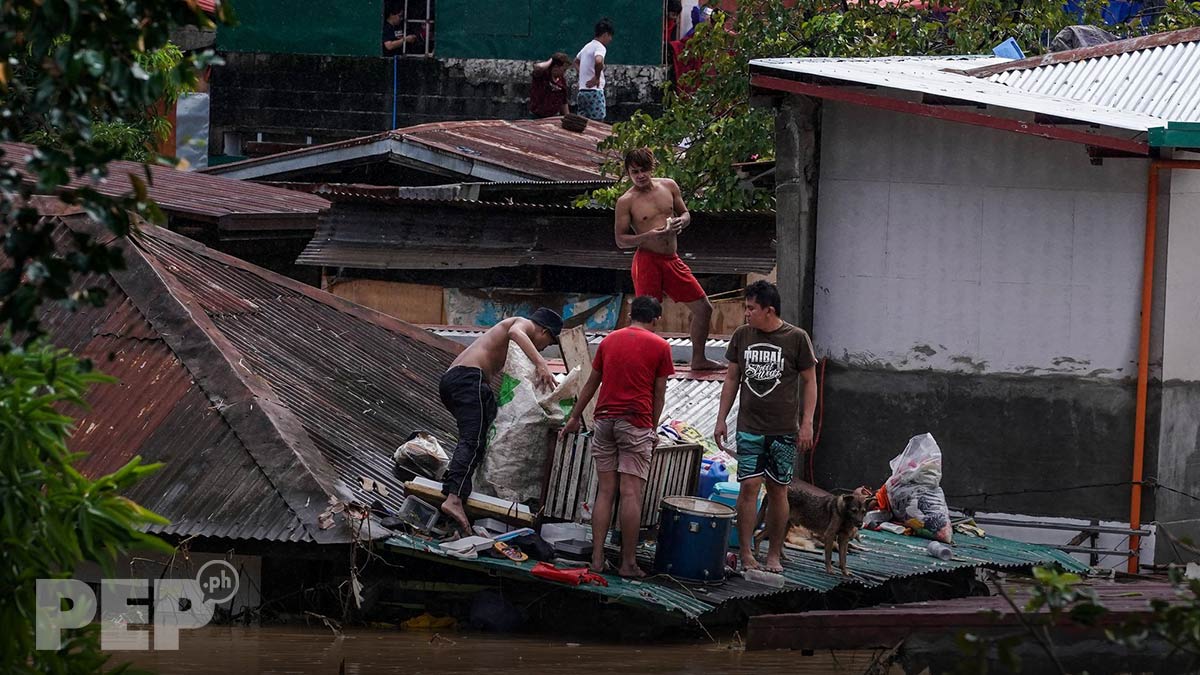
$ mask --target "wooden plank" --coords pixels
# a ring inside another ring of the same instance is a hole
[[[744,322],[744,301],[740,297],[717,300],[713,301],[713,313],[710,323],[710,335],[729,335]],[[658,333],[679,333],[688,334],[690,330],[691,312],[686,304],[680,304],[668,299],[663,303],[663,315],[658,325]]]
[[[577,366],[581,368],[581,382],[586,382],[592,373],[591,356],[583,326],[563,330],[559,336],[560,348],[564,362],[569,371]],[[584,423],[589,430],[593,428],[595,406],[598,396],[593,396],[583,414]]]
[[[473,492],[465,502],[465,508],[468,512],[496,518],[506,522],[527,525],[533,524],[533,517],[526,506]],[[427,479],[419,478],[404,484],[406,493],[415,495],[435,506],[440,506],[446,496],[441,493],[441,483],[436,483]]]
[[[339,297],[379,311],[408,322],[422,324],[444,324],[443,301],[444,289],[439,286],[364,279],[346,279],[328,278],[328,291]]]
[[[951,633],[964,629],[1012,628],[1020,625],[1020,620],[1001,596],[987,596],[876,607],[845,611],[816,611],[792,614],[752,616],[749,622],[746,649],[865,649],[889,647],[915,633]],[[1150,615],[1150,599],[1158,598],[1174,602],[1181,601],[1167,583],[1119,584],[1093,586],[1099,602],[1110,610],[1099,619],[1099,626],[1115,625],[1131,619]],[[1009,589],[1018,607],[1024,607],[1029,597],[1028,589]],[[1043,623],[1050,618],[1044,609],[1040,612],[1025,617],[1028,622]]]

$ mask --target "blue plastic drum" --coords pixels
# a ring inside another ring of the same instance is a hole
[[[654,568],[655,574],[666,574],[681,580],[704,583],[716,583],[724,580],[725,560],[728,539],[735,512],[733,508],[715,501],[685,496],[676,496],[662,499]]]

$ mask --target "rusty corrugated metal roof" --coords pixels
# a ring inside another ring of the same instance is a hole
[[[62,191],[69,192],[89,184],[103,194],[113,196],[127,195],[132,191],[130,175],[145,179],[149,170],[148,192],[160,208],[169,213],[216,224],[225,229],[236,229],[240,226],[251,227],[269,221],[274,229],[294,228],[315,229],[317,215],[329,207],[329,202],[320,196],[216,176],[127,161],[113,161],[108,164],[108,176],[95,184],[86,177],[76,177]],[[22,143],[0,143],[3,158],[0,162],[11,162],[26,183],[33,183],[35,179],[26,168],[27,158],[36,150],[35,146]]]
[[[239,367],[265,382],[279,401],[295,415],[309,437],[356,497],[367,504],[376,499],[393,508],[398,508],[402,487],[392,476],[392,453],[414,430],[428,430],[448,445],[457,436],[452,418],[439,403],[437,382],[461,347],[411,325],[375,313],[315,289],[261,270],[252,271],[249,264],[218,254],[186,241],[170,241],[161,230],[144,245],[188,291],[237,354]],[[390,496],[362,493],[358,478],[365,476],[389,484]]]
[[[94,276],[81,280],[80,287],[100,287],[108,294],[105,306],[71,312],[56,304],[46,306],[42,323],[57,344],[93,361],[97,369],[118,379],[118,383],[94,386],[87,397],[89,409],[77,414],[76,428],[69,441],[70,451],[84,453],[77,467],[86,475],[95,476],[113,472],[139,454],[146,462],[163,462],[165,467],[138,482],[127,496],[171,521],[169,525],[148,527],[151,532],[184,536],[195,535],[247,540],[310,541],[301,522],[242,446],[232,428],[219,413],[160,334],[112,278]]]
[[[536,120],[497,120],[451,121],[426,124],[205,168],[205,173],[243,179],[259,179],[301,175],[307,170],[344,163],[376,160],[401,162],[408,166],[426,166],[437,173],[488,181],[589,181],[601,178],[601,165],[615,154],[598,149],[599,142],[611,135],[611,126],[593,121],[582,134],[561,128],[561,119],[556,117]]]
[[[350,541],[356,535],[344,526],[321,530],[317,518],[331,496],[368,505],[376,500],[395,510],[403,489],[393,476],[391,454],[414,430],[424,429],[448,443],[455,435],[453,420],[440,404],[436,385],[460,346],[448,340],[210,249],[166,230],[148,226],[124,247],[127,270],[81,279],[79,284],[108,290],[107,305],[71,313],[54,304],[46,307],[44,325],[57,343],[89,358],[121,383],[95,387],[69,446],[87,454],[80,467],[90,475],[114,471],[136,454],[167,466],[138,484],[129,496],[173,521],[157,531],[176,535],[327,543]],[[67,228],[92,231],[97,227],[83,215],[60,217],[63,243]],[[360,487],[362,476],[384,483],[390,494],[365,493]]]

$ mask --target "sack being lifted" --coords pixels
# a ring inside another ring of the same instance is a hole
[[[952,528],[944,493],[940,486],[942,474],[942,457],[940,449],[931,434],[926,433],[911,438],[905,450],[889,463],[892,473],[880,492],[884,494],[894,520],[913,530],[917,535],[947,543],[952,543]]]
[[[549,430],[563,426],[578,395],[580,368],[574,368],[550,391],[535,389],[536,370],[532,362],[515,342],[510,342],[507,359],[497,397],[498,410],[495,422],[489,433],[488,447],[475,478],[475,489],[482,493],[518,503],[524,503],[541,496],[543,472],[547,455]]]

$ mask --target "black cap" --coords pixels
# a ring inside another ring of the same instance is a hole
[[[563,327],[563,320],[559,314],[552,310],[544,307],[536,309],[529,317],[529,320],[548,330],[556,343]]]

